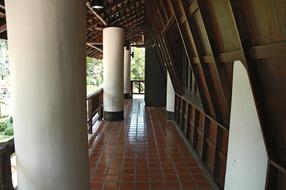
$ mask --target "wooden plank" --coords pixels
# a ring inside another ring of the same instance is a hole
[[[7,27],[5,23],[4,25],[0,26],[0,33],[2,33],[6,31],[7,29]]]
[[[174,25],[175,21],[175,19],[174,15],[172,15],[166,24],[162,32],[162,33],[166,33],[169,29],[170,27]]]
[[[202,64],[203,72],[204,73],[209,91],[210,91],[213,104],[215,110],[215,114],[217,119],[222,121],[227,124],[229,121],[229,109],[222,81],[222,77],[220,74],[220,68],[217,64],[214,58],[213,49],[210,43],[209,37],[205,25],[205,23],[202,17],[203,13],[202,14],[200,6],[196,13],[192,15],[187,15],[190,28],[192,32],[193,38],[196,45],[197,52],[199,57],[203,63],[209,63],[207,64]],[[184,12],[187,12],[186,7]]]
[[[193,1],[188,8],[188,14],[191,15],[196,11],[198,10],[199,6],[198,7],[198,2],[197,1]]]
[[[202,59],[203,63],[215,63],[215,60],[213,56],[203,56]]]
[[[251,57],[254,59],[266,59],[280,57],[285,57],[286,55],[286,42],[279,42],[281,43],[276,43],[265,45],[251,47],[250,50]]]
[[[184,15],[182,15],[179,19],[180,24],[182,24],[186,22],[187,20],[185,13]]]
[[[192,49],[196,50],[196,46],[195,46],[193,38],[192,33],[189,29],[190,29],[189,23],[187,21],[186,24],[188,30],[184,32],[183,31],[182,23],[179,20],[177,16],[179,15],[177,8],[176,10],[174,9],[176,21],[185,50],[192,69],[195,76],[196,80],[195,80],[198,87],[199,91],[203,104],[204,108],[206,112],[213,115],[214,113],[214,109],[212,101],[210,95],[208,87],[206,83],[205,77],[202,71],[201,65],[195,63],[200,63],[199,59],[194,59],[193,61],[193,57],[196,56],[196,52],[193,52]],[[177,3],[182,6],[182,5],[181,1],[172,1],[173,5],[175,8],[174,4]],[[182,14],[185,18],[187,16],[183,10]],[[188,35],[190,36],[186,36],[186,32]]]
[[[193,57],[192,60],[194,64],[200,64],[200,60],[199,57]]]
[[[206,118],[208,118],[210,120],[218,126],[223,130],[228,130],[228,126],[226,126],[222,123],[221,123],[214,118],[208,114],[203,110],[195,104],[185,97],[180,95],[176,93],[176,96],[182,99],[190,104],[197,110],[204,114]]]
[[[86,4],[87,8],[102,22],[105,26],[108,26],[108,24],[106,20],[98,13],[91,7],[90,2],[87,1]]]
[[[218,57],[217,55],[219,62],[223,63],[232,62],[235,60],[242,60],[243,62],[244,58],[244,55],[242,50],[238,50],[234,51],[228,52],[218,54]]]
[[[281,160],[273,160],[273,159],[269,161],[270,165],[274,167],[281,172],[285,174],[286,174],[286,162]]]

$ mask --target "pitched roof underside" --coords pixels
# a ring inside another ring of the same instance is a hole
[[[87,56],[102,59],[102,29],[108,26],[112,26],[123,27],[125,30],[125,41],[131,44],[141,45],[144,44],[144,34],[149,31],[149,27],[145,27],[145,0],[108,0],[104,1],[105,5],[103,9],[95,10],[91,9],[91,0],[86,0],[86,20],[87,24],[86,37],[87,35],[86,52]],[[6,19],[5,10],[4,0],[0,0],[0,38],[7,39]]]

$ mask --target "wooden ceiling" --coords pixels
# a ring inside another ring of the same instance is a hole
[[[0,38],[2,38],[7,39],[7,35],[6,22],[6,16],[5,11],[4,0],[0,0]]]
[[[144,45],[144,35],[151,30],[150,28],[145,26],[146,21],[145,18],[145,0],[104,0],[104,9],[94,10],[91,7],[91,0],[86,0],[86,16],[87,28],[86,33],[87,37],[86,50],[87,56],[102,59],[102,31],[104,27],[112,26],[123,27],[125,30],[125,41],[130,44],[135,44],[140,46]],[[0,0],[0,38],[7,39],[6,25],[5,10],[4,0]]]
[[[91,1],[89,0],[87,2],[87,46],[87,55],[91,57],[102,58],[102,28],[109,26],[114,26],[123,27],[125,30],[125,41],[131,44],[135,44],[140,45],[144,44],[144,34],[151,29],[147,27],[144,27],[145,19],[145,0],[121,0],[105,1],[105,7],[101,10],[93,10],[90,5]]]

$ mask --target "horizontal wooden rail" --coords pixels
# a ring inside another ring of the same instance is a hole
[[[103,116],[103,89],[100,89],[89,95],[88,94],[87,101],[87,114],[88,132],[92,134],[93,128],[92,128],[94,124],[97,120],[102,120]]]
[[[143,80],[131,80],[131,92],[132,96],[134,94],[140,94],[138,95],[143,94],[145,93],[145,81]],[[138,92],[136,92],[135,93],[134,88],[137,88],[138,90]]]
[[[213,122],[218,126],[224,130],[228,130],[228,126],[225,125],[220,123],[211,116],[205,113],[204,110],[197,105],[190,101],[185,97],[178,94],[176,94],[176,96],[183,100],[189,104],[190,104],[197,110],[201,113],[205,115],[205,117],[212,121]]]
[[[14,137],[6,142],[0,143],[0,189],[3,190],[14,190],[12,179],[11,162],[11,155],[15,154],[14,141]],[[101,89],[87,96],[87,116],[88,130],[91,134],[92,132],[92,127],[94,123],[98,120],[101,120],[103,115],[103,89]]]
[[[175,101],[175,121],[178,127],[186,138],[195,152],[195,156],[203,162],[202,166],[213,178],[218,187],[223,187],[225,177],[224,173],[226,165],[227,150],[228,138],[228,127],[222,124],[217,121],[212,117],[204,112],[202,108],[193,101],[191,101],[185,97],[176,94]]]

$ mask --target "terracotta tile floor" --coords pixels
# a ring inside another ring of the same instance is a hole
[[[182,189],[187,190],[208,190],[212,189],[181,137],[175,128],[173,123],[166,121],[164,108],[145,108],[143,100],[135,99],[134,101],[125,101],[125,120],[121,122],[102,122],[102,126],[101,130],[90,147],[90,169],[91,189],[94,190],[118,190],[131,190],[160,189],[165,190],[169,189],[176,190]]]

